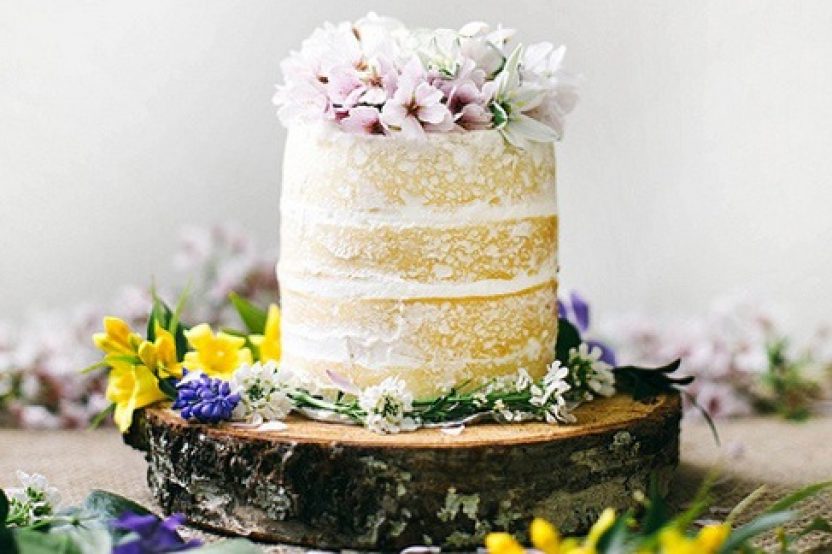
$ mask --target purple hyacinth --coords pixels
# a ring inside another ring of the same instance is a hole
[[[215,423],[230,419],[234,409],[240,401],[240,395],[232,391],[229,382],[200,373],[196,376],[188,378],[188,370],[183,370],[184,377],[176,386],[178,393],[172,408],[180,411],[180,416],[187,420],[194,420],[205,423]]]
[[[579,332],[583,336],[590,329],[590,310],[589,305],[585,298],[575,291],[571,291],[568,299],[557,299],[557,305],[559,316],[570,322]],[[616,366],[616,358],[614,350],[610,345],[598,340],[591,340],[583,339],[590,347],[597,346],[602,352],[600,360],[610,365]]]
[[[135,533],[135,537],[115,546],[112,554],[159,554],[173,552],[179,552],[201,546],[201,541],[194,539],[185,542],[176,530],[185,522],[184,514],[175,514],[163,520],[151,514],[145,515],[140,515],[130,512],[126,512],[111,524],[115,529]]]

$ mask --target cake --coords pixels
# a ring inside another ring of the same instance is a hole
[[[281,366],[325,385],[335,373],[363,389],[391,378],[402,379],[416,398],[431,398],[457,386],[525,372],[532,378],[541,378],[554,359],[557,334],[557,229],[554,140],[560,137],[563,117],[575,100],[573,83],[560,68],[564,50],[545,43],[511,46],[512,31],[473,23],[459,30],[408,30],[396,21],[371,14],[355,23],[324,24],[283,64],[284,80],[275,99],[289,130],[283,168],[279,278],[281,289]]]
[[[281,246],[278,266],[282,309],[282,365],[326,379],[326,371],[338,372],[364,388],[393,375],[404,379],[416,397],[433,396],[457,384],[516,373],[522,367],[533,377],[541,377],[553,359],[557,327],[556,301],[557,231],[554,148],[550,143],[533,143],[524,150],[510,145],[497,130],[428,134],[423,140],[346,133],[325,123],[291,128],[285,153],[281,207]]]

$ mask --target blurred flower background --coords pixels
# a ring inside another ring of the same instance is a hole
[[[832,329],[819,328],[807,342],[799,344],[785,335],[774,309],[752,296],[729,296],[716,299],[703,313],[669,320],[642,314],[607,314],[591,318],[589,303],[577,293],[567,293],[562,300],[561,310],[604,350],[604,357],[620,364],[661,365],[679,357],[683,359],[681,372],[697,377],[689,389],[694,400],[716,418],[744,416],[760,413],[775,413],[790,419],[802,419],[823,408],[832,378]],[[105,395],[105,371],[80,373],[101,357],[90,338],[106,313],[123,318],[133,328],[144,328],[152,301],[149,285],[127,285],[106,305],[84,304],[63,312],[33,313],[22,321],[0,321],[0,425],[28,428],[83,428],[108,405]],[[187,289],[190,296],[182,320],[206,322],[217,328],[238,325],[237,316],[227,300],[232,291],[263,307],[280,296],[275,275],[276,252],[263,251],[239,226],[225,224],[212,227],[187,227],[180,232],[179,245],[172,262],[180,277],[178,284],[155,283],[158,295],[171,300]],[[696,410],[687,410],[695,418]]]

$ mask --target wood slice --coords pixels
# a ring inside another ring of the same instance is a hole
[[[431,428],[397,435],[378,435],[362,428],[290,418],[287,431],[267,432],[186,423],[173,411],[155,407],[139,412],[126,442],[146,452],[149,485],[165,512],[184,512],[192,523],[210,529],[271,542],[291,543],[331,549],[392,550],[423,543],[454,549],[478,547],[489,530],[507,530],[523,537],[532,516],[544,516],[566,533],[584,532],[606,505],[622,510],[634,505],[633,493],[646,490],[652,473],[665,492],[677,462],[681,404],[678,395],[662,396],[647,405],[621,395],[584,404],[575,411],[579,424],[558,426],[540,423],[472,425],[455,437]]]

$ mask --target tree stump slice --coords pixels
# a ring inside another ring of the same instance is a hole
[[[607,505],[622,510],[634,506],[633,493],[646,490],[653,473],[665,493],[678,460],[681,405],[678,395],[660,396],[651,403],[639,403],[624,395],[586,403],[576,410],[577,425],[550,425],[541,423],[472,425],[455,437],[430,428],[396,435],[378,435],[359,427],[289,418],[286,431],[274,432],[187,423],[171,410],[153,407],[139,412],[126,442],[146,452],[149,486],[165,512],[183,512],[195,526],[269,542],[290,543],[328,549],[392,550],[428,543],[448,549],[469,549],[481,545],[489,530],[507,530],[523,538],[533,515],[553,521],[564,533],[584,532]]]

